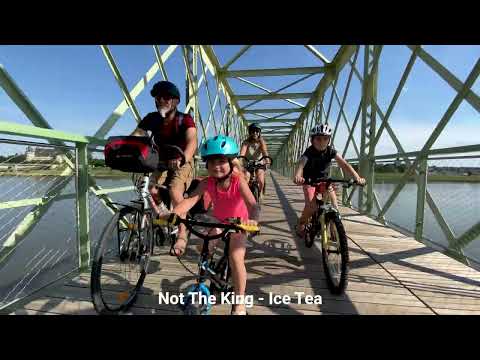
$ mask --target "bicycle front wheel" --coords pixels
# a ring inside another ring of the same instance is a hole
[[[349,260],[348,245],[344,227],[339,217],[336,213],[327,213],[325,216],[325,230],[322,235],[322,259],[323,267],[326,277],[327,285],[331,293],[338,295],[343,293],[347,285],[348,279],[348,264]]]
[[[128,309],[134,303],[147,274],[153,240],[152,222],[150,216],[135,209],[124,210],[114,215],[104,228],[96,249],[92,264],[91,279],[91,295],[96,311],[100,314],[117,314]]]

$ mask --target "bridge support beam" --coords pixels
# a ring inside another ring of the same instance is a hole
[[[371,214],[374,201],[373,191],[375,178],[375,174],[374,170],[375,166],[375,143],[374,143],[376,128],[376,112],[373,104],[376,103],[377,93],[378,71],[378,61],[382,47],[377,45],[366,45],[364,55],[364,73],[362,87],[361,128],[361,144],[360,149],[359,174],[366,179],[367,183],[366,187],[359,189],[358,196],[358,206],[361,211]]]
[[[88,167],[87,144],[78,144],[76,151],[76,177],[77,225],[77,238],[78,244],[79,266],[80,271],[84,271],[89,268],[90,260],[90,248],[89,225],[89,180]]]

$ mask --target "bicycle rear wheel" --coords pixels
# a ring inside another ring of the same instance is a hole
[[[117,314],[128,309],[134,303],[147,274],[153,240],[153,233],[151,217],[136,209],[127,208],[114,215],[104,228],[96,249],[92,264],[91,279],[91,295],[96,311],[100,314]],[[142,229],[142,219],[145,215],[145,221]]]
[[[348,265],[349,259],[348,244],[344,227],[337,213],[332,212],[325,215],[326,241],[322,241],[322,258],[323,268],[326,275],[327,285],[331,293],[338,295],[343,293],[347,285],[348,279]]]

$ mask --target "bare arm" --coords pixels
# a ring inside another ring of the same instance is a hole
[[[259,218],[260,209],[257,203],[256,202],[251,190],[250,190],[246,181],[243,177],[239,177],[239,189],[243,199],[244,200],[249,212],[249,218],[258,222]]]
[[[261,151],[263,156],[269,156],[266,143],[263,138],[260,139],[260,143]]]
[[[203,179],[199,184],[196,189],[192,192],[190,196],[182,201],[173,209],[173,213],[178,214],[181,216],[181,214],[186,214],[200,199],[200,198],[204,193],[206,189],[207,181],[207,179]]]
[[[196,151],[197,147],[197,132],[196,128],[192,127],[191,127],[187,129],[186,134],[186,148],[184,152],[185,156],[185,161],[188,162],[192,159]]]
[[[342,156],[337,153],[337,154],[335,157],[335,159],[340,167],[346,172],[350,174],[354,179],[358,181],[361,177],[359,175],[353,168]]]
[[[130,135],[131,136],[148,136],[148,133],[144,130],[140,128],[137,127]]]
[[[305,156],[302,156],[299,160],[297,164],[294,176],[294,183],[298,184],[302,184],[304,182],[303,175],[303,170],[308,160],[309,159]]]
[[[245,140],[242,144],[240,151],[239,157],[240,156],[245,156],[246,153],[248,148],[248,145]]]

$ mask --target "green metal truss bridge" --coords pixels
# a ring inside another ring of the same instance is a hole
[[[128,180],[110,187],[92,169],[92,154],[101,154],[109,133],[126,113],[130,112],[138,124],[143,116],[134,101],[160,79],[169,79],[166,65],[173,55],[181,56],[186,88],[185,107],[179,110],[192,114],[197,126],[200,143],[205,137],[223,133],[234,137],[239,143],[246,137],[248,125],[253,122],[261,123],[270,154],[274,159],[271,173],[267,178],[267,193],[262,219],[269,230],[275,230],[262,246],[273,240],[272,236],[286,236],[285,241],[305,263],[305,279],[315,279],[309,262],[315,262],[315,255],[308,255],[292,234],[291,225],[301,209],[302,196],[300,188],[293,188],[291,180],[296,162],[309,144],[308,132],[315,123],[327,122],[334,128],[333,143],[337,142],[340,127],[346,129],[347,139],[344,148],[336,148],[368,181],[364,188],[343,191],[341,201],[345,219],[351,221],[350,232],[353,250],[358,250],[359,258],[352,261],[368,261],[386,271],[394,277],[374,286],[387,286],[388,281],[397,281],[415,295],[416,307],[442,314],[432,294],[436,292],[463,298],[460,307],[451,306],[452,312],[480,312],[478,295],[480,254],[469,250],[474,242],[479,242],[480,228],[478,199],[471,196],[456,198],[453,190],[446,188],[442,199],[432,193],[430,178],[434,178],[436,166],[443,161],[444,167],[458,166],[463,161],[474,161],[479,168],[480,144],[443,148],[432,148],[459,108],[465,102],[479,114],[480,98],[472,89],[480,73],[480,58],[476,60],[464,82],[420,45],[404,45],[409,53],[408,63],[400,71],[393,94],[385,108],[379,104],[379,74],[392,70],[379,67],[386,45],[342,45],[329,60],[318,46],[302,45],[306,56],[315,56],[317,66],[280,68],[232,69],[232,65],[249,51],[260,45],[247,45],[222,64],[211,45],[169,45],[163,53],[157,45],[151,46],[155,61],[130,89],[108,45],[100,45],[101,50],[122,95],[123,99],[90,137],[53,129],[49,122],[10,75],[7,68],[0,66],[0,87],[33,124],[25,125],[10,121],[0,113],[0,145],[9,144],[23,149],[27,146],[51,150],[61,158],[60,165],[52,166],[53,160],[30,171],[27,160],[17,161],[11,158],[0,161],[0,276],[0,309],[8,313],[21,304],[37,298],[41,292],[62,280],[88,273],[95,241],[108,215],[118,210],[113,203],[120,195],[131,196],[133,187]],[[390,120],[413,69],[419,63],[438,77],[455,95],[438,121],[425,141],[414,151],[406,151]],[[280,88],[270,89],[257,83],[256,78],[298,76],[295,80]],[[362,305],[355,307],[357,313],[410,313],[401,309],[402,305],[386,302],[392,308],[375,311]],[[316,75],[320,79],[311,92],[296,92],[289,89]],[[387,137],[397,150],[393,153],[377,155],[378,143]],[[388,167],[400,169],[389,181],[389,190],[385,192],[382,170]],[[410,263],[398,254],[413,250],[426,259]],[[48,235],[65,240],[60,248],[43,246]],[[240,94],[233,91],[232,80],[250,86],[251,93]],[[405,274],[410,271],[428,286],[416,289]],[[52,220],[56,216],[69,225],[69,233],[54,228]],[[396,207],[410,216],[411,222],[403,225],[392,210]],[[344,109],[347,99],[357,104],[355,115],[351,118]],[[452,224],[456,217],[468,218],[467,225],[458,230]],[[385,237],[384,241],[373,245],[360,234],[364,231],[370,238]],[[457,289],[446,286],[440,291],[441,281],[427,276],[454,282]],[[412,195],[408,206],[398,204],[406,196],[407,187]],[[358,282],[366,287],[370,280],[360,274]],[[271,100],[281,100],[282,107],[267,106]],[[341,169],[333,165],[333,175],[343,176]],[[49,311],[25,307],[27,312],[40,313]],[[321,313],[342,313],[343,310],[327,310],[320,308]],[[196,157],[196,172],[201,171],[202,163]],[[352,98],[353,83],[361,90]],[[353,304],[363,302],[351,294]],[[458,208],[453,216],[448,207]],[[308,313],[311,309],[292,309]],[[77,302],[89,302],[85,297]],[[404,265],[408,270],[395,268]]]

